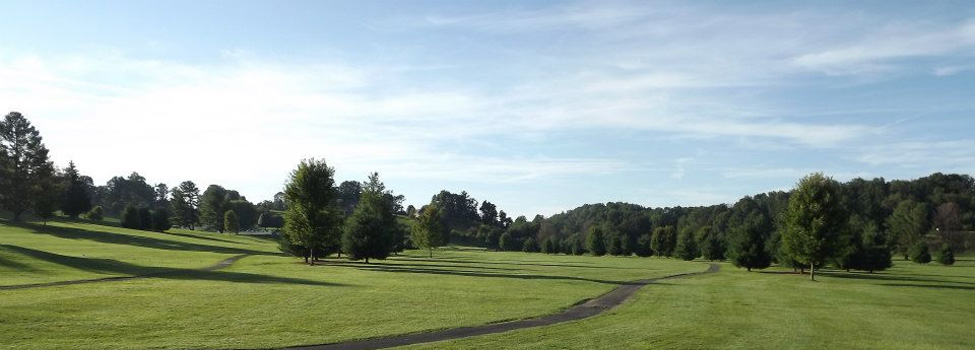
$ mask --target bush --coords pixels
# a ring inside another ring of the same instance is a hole
[[[928,264],[931,260],[931,256],[928,249],[927,244],[923,242],[918,242],[909,252],[910,259],[916,263],[923,264]]]
[[[101,221],[103,218],[103,210],[101,206],[96,206],[90,210],[87,214],[88,219],[94,221]]]
[[[136,208],[128,204],[124,209],[122,215],[121,226],[125,228],[136,229],[141,229],[141,224],[139,214]]]
[[[539,251],[539,247],[534,237],[528,237],[530,238],[526,239],[523,245],[522,250],[524,252],[537,252]]]
[[[138,229],[143,230],[152,230],[152,213],[149,208],[144,207],[140,207],[138,210],[139,221],[139,225]]]
[[[152,230],[162,232],[167,230],[171,228],[172,224],[170,218],[170,214],[168,210],[164,208],[160,208],[152,212],[152,218],[151,222]]]
[[[239,231],[240,225],[238,217],[234,210],[229,210],[224,213],[224,228],[226,232],[231,233],[238,233]]]
[[[952,250],[948,244],[943,244],[939,252],[937,261],[944,265],[953,265],[955,261],[954,255]]]

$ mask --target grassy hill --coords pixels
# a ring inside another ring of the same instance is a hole
[[[706,269],[703,263],[659,259],[575,257],[453,249],[436,252],[433,260],[424,252],[411,252],[369,265],[334,258],[317,267],[303,266],[298,259],[277,255],[275,243],[261,238],[181,231],[157,233],[90,224],[50,222],[47,226],[32,224],[13,226],[1,222],[0,278],[5,286],[107,276],[164,273],[145,279],[0,291],[0,334],[13,341],[0,342],[0,349],[264,348],[341,341],[489,323],[552,313],[607,291],[625,281]],[[229,267],[215,272],[194,270],[240,254],[250,255]]]

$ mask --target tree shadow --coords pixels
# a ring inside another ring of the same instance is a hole
[[[34,233],[45,234],[61,238],[70,239],[88,240],[103,243],[116,244],[158,249],[209,252],[225,254],[275,255],[279,254],[248,249],[225,247],[177,241],[140,236],[90,230],[81,228],[44,226],[32,224],[19,224],[17,225],[29,229]],[[166,235],[162,233],[155,233],[161,235]]]
[[[289,284],[324,286],[340,286],[341,284],[319,281],[236,272],[220,271],[209,269],[194,269],[163,267],[142,266],[110,259],[73,257],[16,246],[8,245],[0,245],[0,247],[37,259],[76,269],[97,273],[123,275],[135,277],[146,277],[176,280],[201,280],[246,283]],[[39,286],[71,284],[76,284],[83,281],[64,281],[32,285]],[[2,287],[12,289],[22,287],[14,285]]]
[[[26,264],[16,261],[5,258],[3,255],[0,255],[0,267],[3,267],[17,270],[26,271],[35,271],[37,270]],[[4,246],[0,245],[0,248],[4,248]]]
[[[343,265],[348,265],[357,267],[362,266],[372,266],[395,267],[422,268],[463,268],[485,270],[508,271],[522,271],[521,269],[511,268],[490,267],[457,265],[439,264],[421,264],[399,263],[389,263],[378,261],[372,261],[367,264],[363,262],[334,259],[329,259],[327,260],[317,260],[326,264]]]
[[[581,265],[569,263],[563,264],[554,264],[550,262],[536,261],[519,261],[499,260],[485,261],[473,260],[466,258],[454,258],[446,257],[442,259],[438,258],[433,259],[425,258],[418,258],[406,256],[398,256],[396,260],[406,260],[424,262],[437,262],[441,263],[448,262],[454,262],[462,264],[478,264],[501,265],[539,266],[542,267],[558,267],[581,268],[606,269],[631,270],[650,270],[631,267],[592,266],[588,265]]]
[[[940,285],[918,284],[880,284],[884,286],[901,287],[909,287],[924,288],[941,289],[964,290],[975,290],[975,287],[971,286],[958,286]]]
[[[470,277],[513,278],[511,279],[540,280],[549,280],[580,281],[616,285],[628,284],[630,281],[623,281],[592,279],[572,276],[561,276],[539,275],[536,274],[528,275],[505,273],[497,273],[481,271],[449,269],[435,268],[399,267],[393,264],[380,266],[372,264],[361,264],[350,264],[344,265],[362,270],[383,272],[398,273],[432,274],[437,275],[450,275]]]
[[[975,282],[966,282],[914,277],[900,275],[880,274],[878,273],[872,274],[854,273],[832,272],[818,272],[819,275],[828,277],[844,279],[855,279],[870,280],[891,281],[916,282],[946,283],[975,285]]]
[[[240,242],[219,238],[200,235],[189,234],[176,232],[164,232],[165,234],[189,238],[193,238],[197,239],[214,241],[235,244],[241,244]]]

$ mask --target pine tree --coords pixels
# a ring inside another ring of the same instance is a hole
[[[90,210],[87,214],[88,219],[94,221],[101,221],[103,218],[103,214],[104,216],[103,210],[101,206],[96,206]]]
[[[170,204],[176,224],[181,227],[193,230],[199,221],[199,215],[198,211],[200,198],[199,190],[193,181],[184,181],[178,186],[170,191]]]
[[[606,254],[605,237],[602,228],[598,227],[592,227],[587,237],[586,246],[587,250],[594,256],[602,256]]]
[[[910,259],[916,263],[923,264],[928,264],[931,260],[931,256],[928,247],[926,243],[922,241],[918,241],[912,248],[909,252]]]
[[[386,259],[396,246],[396,236],[399,229],[392,203],[390,199],[394,197],[391,192],[386,190],[384,184],[379,180],[378,173],[371,173],[367,182],[363,183],[356,206],[346,221],[342,238],[342,249],[352,261],[363,259],[368,263],[370,258],[379,259]]]
[[[12,221],[19,221],[22,214],[33,207],[35,199],[46,198],[52,188],[44,186],[45,181],[51,181],[54,175],[54,166],[48,159],[48,152],[38,131],[19,112],[10,112],[0,123],[0,205],[13,214]],[[43,203],[41,209],[45,209],[47,203]]]
[[[138,211],[135,207],[131,205],[127,205],[123,210],[121,222],[121,226],[125,228],[136,229],[140,229],[142,225],[141,224],[139,215]]]
[[[719,237],[718,233],[712,226],[704,226],[699,229],[698,235],[699,239],[699,247],[703,258],[712,261],[725,259],[725,241]]]
[[[76,218],[81,214],[85,213],[90,210],[92,205],[88,186],[83,181],[73,161],[72,160],[64,171],[65,183],[65,188],[62,196],[60,208],[63,213],[69,217]]]
[[[649,234],[642,234],[637,240],[636,246],[634,252],[637,256],[644,257],[648,257],[654,255],[651,247],[652,236]]]
[[[168,209],[164,208],[158,208],[152,212],[152,230],[160,232],[163,232],[171,228],[172,226],[170,214]]]
[[[539,246],[536,241],[534,237],[528,237],[523,244],[522,251],[528,253],[538,252],[539,250]]]
[[[943,244],[939,252],[937,259],[938,262],[944,265],[953,265],[955,262],[954,254],[949,244]]]

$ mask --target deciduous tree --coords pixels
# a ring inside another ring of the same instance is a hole
[[[341,209],[336,206],[336,195],[334,187],[334,169],[328,166],[324,160],[309,159],[301,161],[296,169],[291,173],[284,192],[287,205],[284,233],[291,243],[305,247],[309,250],[307,258],[313,266],[317,256],[315,250],[323,246],[337,246],[340,235]]]

